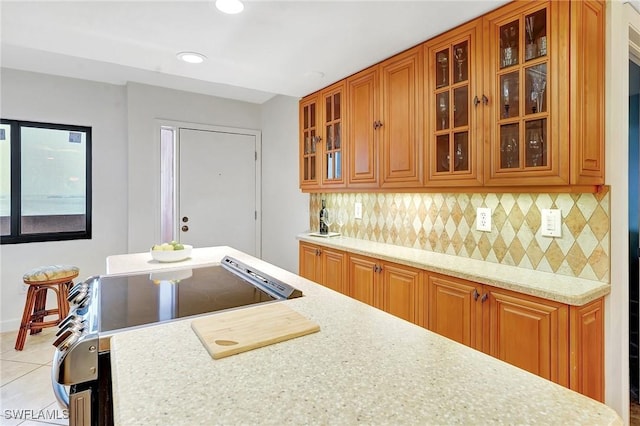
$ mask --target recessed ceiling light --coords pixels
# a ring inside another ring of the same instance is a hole
[[[197,64],[201,63],[207,58],[203,55],[195,52],[181,52],[177,54],[177,57],[181,60],[188,63]]]
[[[235,14],[239,13],[243,11],[244,7],[243,3],[239,0],[215,0],[215,4],[218,10],[228,14]]]

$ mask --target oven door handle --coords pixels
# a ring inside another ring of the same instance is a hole
[[[60,361],[60,351],[57,349],[55,350],[53,359],[52,363],[51,374],[51,380],[52,384],[53,392],[61,408],[68,410],[70,401],[69,394],[64,386],[58,382],[59,371]]]
[[[64,385],[58,383],[52,376],[52,385],[54,394],[61,408],[67,410],[69,409],[69,395]]]

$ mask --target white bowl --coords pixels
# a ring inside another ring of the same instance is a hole
[[[159,251],[161,250],[150,250],[151,255],[153,259],[159,262],[176,262],[188,259],[191,255],[192,247],[193,246],[184,244],[184,250]]]

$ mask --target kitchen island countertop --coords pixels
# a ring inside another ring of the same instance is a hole
[[[262,261],[227,247],[205,249],[195,249],[191,260],[174,264],[153,265],[162,268],[215,263],[225,255],[230,255],[302,290],[304,297],[281,302],[319,324],[320,332],[214,361],[190,327],[191,319],[186,319],[116,334],[111,339],[115,425],[169,424],[173,425],[216,424],[466,424],[566,424],[613,425],[622,424],[620,417],[610,408],[589,398],[383,312]],[[108,260],[108,273],[120,273],[148,270],[148,259],[142,253]]]

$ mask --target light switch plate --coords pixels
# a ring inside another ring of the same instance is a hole
[[[476,230],[480,231],[491,232],[491,208],[477,208],[476,226]]]
[[[562,226],[561,211],[560,209],[541,209],[541,235],[551,237],[561,237]]]
[[[357,219],[362,219],[362,203],[360,202],[356,202],[355,205],[354,214],[354,218]]]

